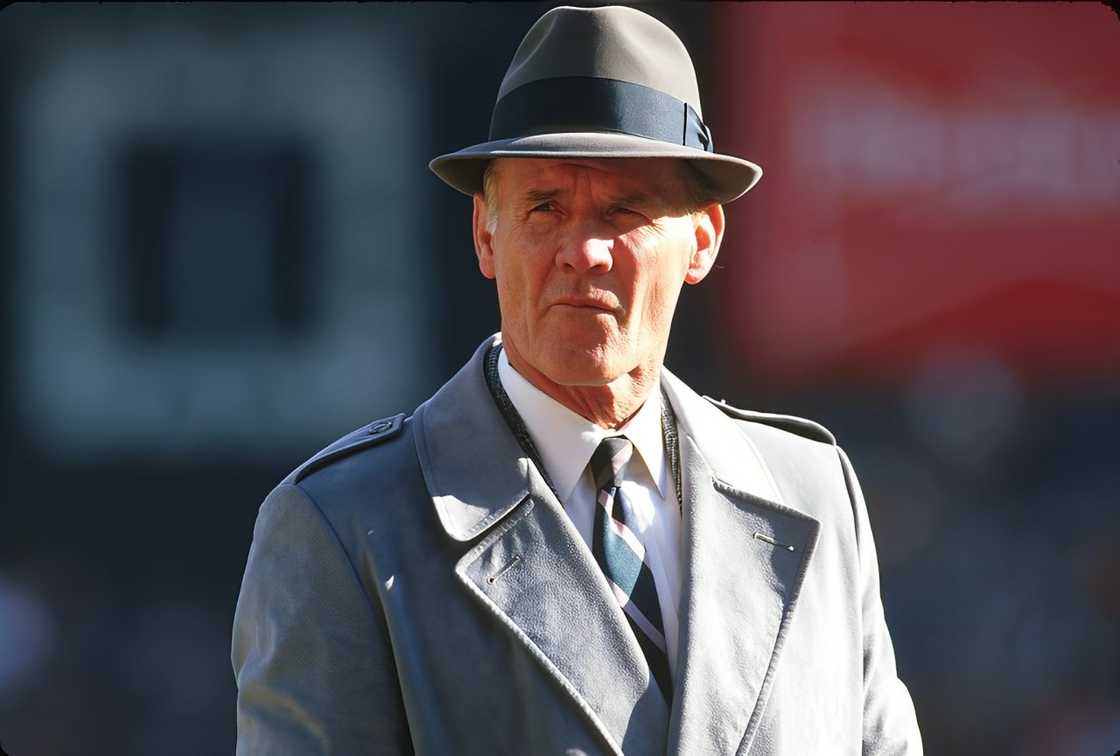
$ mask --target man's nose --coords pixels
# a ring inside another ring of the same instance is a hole
[[[560,267],[569,269],[576,273],[607,272],[613,267],[613,236],[600,229],[592,228],[590,224],[581,224],[581,228],[573,228],[561,245],[556,257],[556,264]]]

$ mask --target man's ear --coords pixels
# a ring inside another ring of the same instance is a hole
[[[474,245],[480,271],[485,278],[494,279],[496,276],[492,243],[493,235],[487,228],[487,208],[485,200],[481,193],[474,193],[473,198],[473,206],[472,229]]]
[[[687,284],[697,284],[706,277],[714,264],[720,248],[725,226],[725,217],[722,205],[714,203],[693,214],[693,220],[696,246],[690,258],[685,280]]]

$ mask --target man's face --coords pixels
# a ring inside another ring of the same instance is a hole
[[[682,284],[702,281],[714,261],[723,228],[722,209],[716,204],[696,213],[681,209],[688,205],[683,166],[669,159],[557,160],[533,159],[501,159],[498,166],[492,202],[497,204],[495,228],[489,231],[485,198],[476,194],[474,228],[480,268],[485,276],[496,279],[504,342],[516,367],[518,358],[555,383],[567,386],[594,386],[609,384],[620,376],[658,368],[663,358],[674,311]]]

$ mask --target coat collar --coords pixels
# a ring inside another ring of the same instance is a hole
[[[434,395],[415,412],[417,453],[426,484],[444,530],[456,541],[468,541],[477,537],[508,513],[529,494],[531,462],[514,438],[489,392],[484,375],[484,357],[488,350],[500,341],[500,335],[494,335],[481,344],[467,363]]]
[[[529,494],[532,462],[517,443],[491,396],[484,377],[484,356],[490,348],[502,341],[498,333],[481,343],[465,366],[416,411],[418,455],[425,480],[445,532],[457,541],[470,541],[501,519]],[[677,414],[679,435],[691,438],[712,476],[732,488],[779,505],[785,505],[774,479],[756,447],[724,413],[694,392],[666,368],[662,368],[662,384]]]
[[[707,400],[697,394],[667,369],[662,368],[662,384],[676,413],[679,437],[690,439],[712,477],[726,485],[752,496],[785,506],[774,479],[761,454],[747,436],[737,429],[733,420]]]

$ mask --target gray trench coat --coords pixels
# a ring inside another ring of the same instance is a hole
[[[892,646],[882,612],[875,550],[862,494],[848,461],[826,430],[807,421],[740,411],[698,396],[665,369],[662,384],[678,418],[683,498],[681,631],[673,702],[667,706],[590,551],[537,470],[517,444],[487,390],[481,361],[492,336],[457,375],[412,415],[380,420],[337,441],[288,476],[264,501],[257,521],[234,621],[232,658],[238,689],[238,754],[791,754],[920,754],[921,742],[909,693],[897,677]]]

